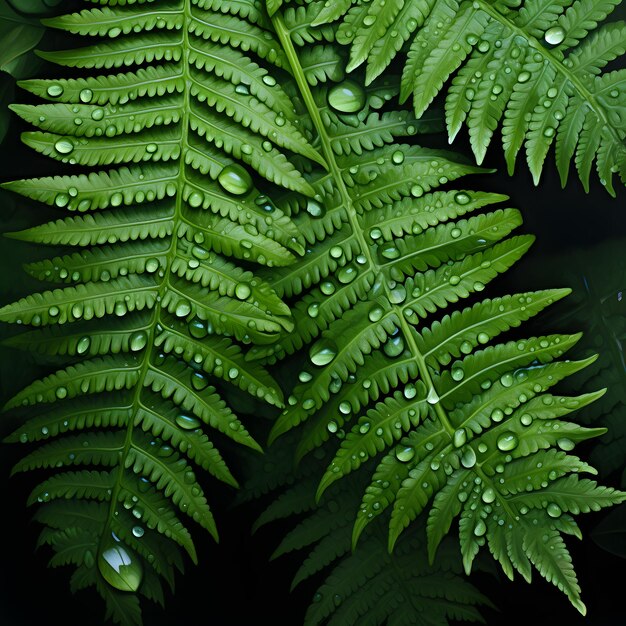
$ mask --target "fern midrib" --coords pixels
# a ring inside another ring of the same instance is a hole
[[[155,344],[155,335],[157,326],[160,320],[161,303],[169,285],[169,281],[172,264],[177,255],[178,231],[177,227],[182,218],[182,204],[183,188],[186,181],[185,170],[185,152],[188,148],[189,117],[191,78],[189,71],[189,55],[190,51],[188,29],[188,25],[192,18],[189,7],[190,0],[182,0],[183,24],[182,22],[183,40],[182,77],[184,81],[184,92],[180,118],[181,132],[180,140],[181,148],[178,173],[176,179],[178,188],[174,212],[171,218],[172,224],[172,230],[170,246],[165,254],[166,262],[163,278],[158,288],[158,292],[148,333],[148,337],[139,375],[132,401],[133,415],[128,422],[124,446],[120,454],[120,462],[115,484],[112,490],[109,509],[105,526],[99,541],[104,541],[114,517],[125,471],[125,461],[133,445],[132,438],[135,426],[134,417],[143,406],[141,399],[142,392],[145,388],[145,378],[151,366],[150,362]]]
[[[571,71],[561,62],[557,61],[554,57],[536,38],[531,36],[504,15],[486,3],[485,0],[476,0],[481,9],[495,20],[518,36],[522,38],[528,42],[529,46],[535,50],[556,69],[556,71],[564,76],[567,81],[574,85],[577,90],[584,98],[609,131],[615,141],[619,142],[621,141],[615,129],[609,122],[603,108],[597,101],[594,95],[589,91],[575,74]]]
[[[367,267],[374,270],[377,276],[384,276],[379,265],[372,256],[370,248],[366,241],[359,221],[358,216],[346,187],[334,154],[331,143],[311,92],[303,70],[281,15],[277,13],[272,18],[272,22],[288,59],[301,94],[321,140],[324,156],[335,184],[340,193],[349,221],[353,235],[357,238],[361,249],[367,260]],[[402,313],[402,308],[393,305],[391,310],[395,313],[404,336],[413,356],[417,362],[420,375],[428,390],[437,393],[424,358],[417,346],[411,334],[411,330]],[[444,409],[439,401],[434,404],[435,411],[450,439],[455,432]],[[382,283],[389,297],[388,287],[384,278]]]

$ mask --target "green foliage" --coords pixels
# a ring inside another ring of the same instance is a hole
[[[352,553],[350,536],[354,509],[358,504],[359,493],[364,486],[362,477],[354,476],[342,483],[341,488],[332,499],[325,499],[319,506],[315,505],[315,485],[311,478],[323,468],[319,458],[301,466],[296,474],[295,484],[286,486],[292,474],[291,458],[288,445],[273,445],[263,460],[263,472],[256,462],[249,471],[250,477],[243,486],[242,495],[257,498],[260,491],[272,491],[275,499],[259,517],[255,529],[272,522],[300,515],[301,521],[285,537],[274,553],[273,558],[295,551],[307,551],[293,581],[292,588],[312,577],[324,578],[313,597],[304,621],[305,626],[312,626],[322,623],[336,626],[369,624],[373,626],[385,624],[446,625],[449,619],[469,621],[482,621],[478,608],[490,602],[461,576],[461,567],[451,538],[445,541],[434,565],[429,564],[423,540],[424,528],[417,526],[400,541],[397,549],[390,555],[386,548],[386,531],[379,521],[371,526],[357,550]]]
[[[225,401],[230,388],[282,407],[282,392],[264,368],[243,358],[246,345],[270,343],[292,326],[289,310],[268,283],[254,274],[260,266],[288,266],[303,250],[303,239],[290,219],[270,199],[283,187],[309,196],[314,192],[301,173],[324,161],[310,143],[310,131],[301,123],[284,57],[261,9],[255,4],[183,2],[147,4],[116,2],[45,20],[48,27],[96,39],[84,48],[38,53],[51,63],[84,70],[79,77],[25,80],[20,86],[48,103],[12,106],[13,111],[40,130],[24,133],[23,142],[46,156],[79,169],[78,173],[6,182],[4,188],[60,211],[60,218],[9,235],[20,240],[55,246],[52,257],[27,264],[26,271],[51,287],[0,308],[0,320],[28,328],[8,343],[51,358],[57,370],[16,394],[5,406],[20,424],[8,438],[29,450],[13,471],[46,470],[46,479],[32,491],[29,504],[41,504],[35,517],[45,525],[40,542],[54,549],[51,566],[74,564],[72,590],[94,585],[105,599],[111,620],[130,625],[141,621],[138,593],[162,603],[161,577],[172,586],[174,570],[182,568],[181,547],[196,562],[195,547],[182,513],[217,537],[216,524],[194,466],[233,486],[238,486],[215,444],[230,440],[257,451],[261,449]]]
[[[480,164],[499,124],[502,128],[502,142],[510,173],[520,150],[525,145],[527,164],[537,184],[547,155],[553,142],[562,183],[566,182],[572,157],[586,190],[594,159],[601,183],[614,195],[612,179],[616,171],[626,183],[626,88],[626,70],[612,70],[610,63],[626,52],[626,23],[619,21],[599,26],[614,10],[621,0],[530,0],[526,2],[474,0],[348,0],[312,3],[316,24],[325,24],[343,16],[337,35],[338,42],[351,46],[349,70],[366,63],[368,82],[382,73],[399,52],[406,52],[402,82],[401,99],[413,98],[416,115],[420,116],[453,73],[446,100],[446,122],[451,142],[465,122],[476,159]]]
[[[602,396],[603,391],[570,397],[550,392],[556,383],[591,364],[595,357],[576,362],[560,358],[580,339],[580,334],[524,336],[514,329],[568,293],[567,289],[553,289],[481,299],[484,288],[525,254],[533,238],[509,234],[522,223],[517,210],[491,207],[507,197],[464,190],[439,191],[438,186],[478,170],[449,153],[396,142],[393,136],[379,137],[385,148],[358,142],[363,154],[357,166],[346,157],[336,135],[349,123],[353,137],[370,133],[366,92],[356,82],[342,83],[343,101],[331,86],[325,103],[323,90],[310,91],[280,17],[273,18],[319,137],[329,172],[309,176],[316,195],[312,202],[287,193],[282,205],[296,211],[301,232],[309,233],[309,253],[291,266],[272,270],[273,283],[280,296],[293,298],[294,329],[274,345],[254,347],[246,357],[273,362],[306,349],[308,354],[285,410],[276,421],[270,440],[304,423],[296,457],[300,458],[331,440],[335,454],[319,484],[318,498],[332,485],[376,457],[376,465],[355,517],[353,545],[372,521],[389,512],[389,550],[407,527],[427,510],[428,551],[431,559],[457,516],[464,567],[469,574],[476,555],[485,544],[510,578],[516,571],[530,581],[532,566],[564,592],[581,612],[585,611],[569,554],[560,534],[580,534],[572,515],[621,502],[626,495],[578,475],[597,471],[570,453],[576,443],[604,433],[602,428],[588,429],[562,418]]]

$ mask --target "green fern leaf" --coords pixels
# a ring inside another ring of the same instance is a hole
[[[57,370],[16,394],[6,405],[20,425],[6,438],[29,448],[14,472],[46,468],[47,477],[33,490],[28,504],[41,505],[37,517],[44,525],[41,542],[54,550],[51,566],[73,564],[72,590],[95,586],[106,601],[108,617],[122,624],[140,624],[140,606],[135,592],[162,604],[161,576],[172,586],[174,570],[182,568],[181,547],[196,561],[194,543],[182,517],[189,517],[217,538],[217,525],[194,469],[198,467],[233,487],[238,484],[212,440],[226,438],[257,451],[261,449],[226,401],[230,388],[282,408],[282,392],[263,366],[244,359],[250,344],[268,345],[293,328],[289,310],[258,269],[289,265],[304,252],[305,239],[279,203],[281,190],[312,197],[316,192],[305,176],[314,166],[325,167],[287,73],[288,61],[263,6],[255,2],[202,1],[153,4],[104,2],[74,14],[46,19],[46,26],[91,39],[85,47],[38,53],[50,63],[83,70],[81,77],[24,80],[20,85],[45,103],[12,106],[12,110],[37,129],[23,134],[23,141],[37,152],[77,169],[77,173],[7,182],[4,188],[63,212],[58,219],[9,235],[24,241],[64,247],[50,258],[27,264],[27,272],[51,286],[0,308],[0,320],[29,327],[8,343],[54,358]],[[323,82],[337,76],[340,58],[334,50],[321,47],[307,59],[309,76]],[[394,117],[381,132],[401,135],[406,124]]]
[[[328,86],[324,103],[320,87],[313,94],[280,12],[272,17],[322,147],[329,172],[314,171],[307,175],[317,195],[308,201],[288,193],[281,206],[289,207],[303,232],[310,233],[310,252],[291,266],[271,270],[278,293],[294,299],[295,329],[271,346],[253,347],[247,358],[272,362],[308,348],[288,404],[273,426],[269,442],[303,424],[297,458],[328,442],[335,452],[318,486],[318,500],[331,486],[375,460],[377,464],[356,515],[353,533],[354,546],[366,528],[384,513],[390,513],[388,545],[391,551],[404,530],[428,509],[432,517],[428,524],[430,557],[457,516],[464,567],[468,573],[481,547],[489,543],[507,575],[516,570],[528,577],[531,564],[566,593],[576,607],[584,611],[560,534],[573,531],[569,515],[622,501],[626,495],[577,477],[579,472],[594,470],[568,453],[578,442],[603,434],[605,429],[587,429],[565,419],[567,415],[599,398],[603,392],[571,397],[550,394],[551,387],[596,360],[569,361],[562,358],[582,335],[513,335],[497,340],[570,292],[556,289],[481,299],[486,286],[520,259],[532,243],[532,237],[510,235],[522,222],[517,210],[489,206],[507,198],[463,190],[439,191],[437,187],[476,171],[448,153],[395,142],[394,134],[377,136],[385,145],[360,143],[361,158],[357,166],[347,157],[345,144],[335,141],[336,133],[369,133],[370,98],[376,82],[366,89],[354,79]],[[528,518],[555,532],[554,546],[560,558],[549,559],[524,540]],[[316,539],[327,523],[317,512],[311,522],[279,548],[279,552],[300,547],[305,535]],[[367,22],[371,5],[357,3],[345,23],[354,31]],[[531,462],[543,468],[537,476],[529,470],[522,490],[520,472]],[[466,9],[464,19],[479,19],[473,8]],[[453,47],[453,40],[442,39],[441,50]],[[337,38],[345,36],[347,26],[339,27]]]
[[[406,42],[410,41],[402,79],[402,100],[412,95],[417,117],[425,111],[449,77],[453,75],[446,101],[446,118],[450,140],[456,136],[464,122],[468,127],[471,145],[478,163],[482,162],[496,130],[501,124],[503,146],[509,170],[513,171],[518,153],[525,144],[527,165],[537,185],[549,149],[556,139],[556,158],[563,186],[567,179],[570,162],[573,157],[584,188],[588,189],[589,174],[595,160],[601,183],[614,195],[612,179],[615,172],[626,181],[624,70],[602,73],[607,64],[624,54],[624,22],[614,22],[600,26],[619,4],[619,0],[568,0],[563,2],[537,1],[514,6],[505,2],[473,2],[469,0],[408,0],[384,3],[354,0],[346,3],[331,3],[319,11],[315,24],[326,24],[342,17],[339,41],[350,46],[350,71],[366,62],[368,83],[380,75]]]

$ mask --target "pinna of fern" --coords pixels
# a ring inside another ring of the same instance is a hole
[[[365,64],[368,83],[384,71],[399,52],[403,55],[402,100],[412,97],[416,115],[420,116],[453,73],[446,97],[446,122],[451,142],[465,123],[477,162],[481,163],[499,125],[502,129],[502,144],[510,173],[514,168],[518,153],[525,146],[527,164],[537,184],[547,155],[554,142],[557,167],[565,186],[572,157],[586,190],[594,160],[601,183],[614,195],[612,178],[616,172],[626,185],[626,69],[612,69],[609,64],[626,52],[626,23],[620,20],[600,25],[614,10],[621,0],[390,0],[332,0],[310,3],[316,15],[313,24],[325,24],[341,18],[336,40],[351,47],[349,70]]]
[[[292,447],[297,441],[293,432],[267,450],[263,458],[250,458],[248,470],[243,472],[247,477],[237,498],[248,502],[270,494],[273,499],[257,520],[253,530],[282,521],[296,525],[285,536],[273,554],[272,559],[294,552],[302,553],[302,562],[293,580],[292,589],[312,578],[321,582],[312,597],[304,619],[305,626],[314,626],[323,623],[329,626],[430,625],[448,626],[449,620],[482,621],[479,608],[492,605],[462,574],[462,569],[452,537],[446,538],[434,564],[428,563],[423,524],[417,524],[400,541],[397,549],[391,555],[386,548],[386,530],[381,519],[369,527],[356,550],[351,554],[351,531],[354,507],[358,506],[359,495],[364,487],[365,474],[354,474],[342,483],[332,498],[326,498],[319,504],[315,503],[316,477],[323,468],[325,454],[320,450],[293,472]]]
[[[7,182],[3,188],[60,210],[60,218],[9,236],[62,249],[51,258],[29,264],[26,270],[52,287],[0,308],[0,320],[29,328],[9,341],[12,345],[60,359],[64,366],[18,393],[5,406],[21,424],[7,440],[22,443],[29,451],[13,471],[48,470],[48,477],[34,489],[28,503],[40,505],[35,517],[45,525],[39,542],[53,547],[52,566],[73,564],[72,590],[94,585],[106,601],[109,617],[123,624],[140,624],[139,594],[162,603],[161,577],[173,585],[174,569],[182,567],[181,547],[196,561],[196,550],[182,513],[218,537],[215,522],[196,472],[199,467],[230,486],[238,485],[213,441],[229,440],[255,450],[261,449],[225,401],[221,390],[232,387],[279,407],[283,402],[281,391],[264,368],[243,358],[246,345],[271,343],[292,326],[289,310],[268,283],[257,276],[258,267],[290,265],[303,250],[304,241],[291,220],[271,200],[280,187],[308,196],[315,193],[300,171],[323,162],[300,121],[284,55],[259,4],[178,0],[146,4],[113,1],[45,21],[47,25],[91,40],[85,48],[39,53],[49,61],[65,67],[70,77],[23,81],[20,86],[48,103],[12,106],[17,115],[40,129],[22,134],[25,143],[44,155],[78,168],[80,173]]]
[[[565,289],[551,289],[482,299],[482,291],[526,252],[533,240],[529,235],[509,236],[522,222],[518,210],[491,207],[507,197],[449,187],[450,182],[478,170],[447,152],[395,141],[394,135],[371,123],[371,96],[357,78],[311,90],[298,63],[297,38],[291,38],[281,12],[272,17],[318,137],[329,170],[314,169],[307,178],[317,194],[311,200],[287,192],[279,206],[297,215],[296,222],[308,238],[307,254],[289,267],[271,269],[276,293],[291,300],[295,328],[271,346],[254,346],[245,357],[271,363],[307,349],[308,355],[286,407],[275,424],[269,441],[302,424],[297,459],[330,441],[336,452],[319,484],[318,495],[375,457],[376,466],[355,517],[353,544],[372,521],[389,513],[389,550],[406,528],[428,508],[428,545],[431,559],[457,516],[464,567],[469,574],[476,555],[485,544],[510,578],[517,572],[530,581],[533,566],[567,595],[576,608],[584,612],[580,590],[562,534],[580,535],[572,515],[621,502],[626,495],[578,475],[597,471],[571,453],[576,443],[604,433],[603,428],[587,429],[563,418],[601,396],[603,391],[571,397],[551,393],[552,386],[595,360],[572,361],[561,359],[581,336],[552,334],[524,337],[514,329],[569,292]],[[402,115],[403,111],[385,111],[384,116]],[[416,121],[405,120],[414,132]]]

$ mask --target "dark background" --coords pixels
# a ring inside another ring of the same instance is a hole
[[[241,626],[258,622],[294,626],[300,624],[315,587],[311,585],[289,593],[290,580],[299,563],[298,555],[268,564],[268,558],[290,524],[277,524],[251,537],[250,526],[264,503],[233,507],[233,494],[211,483],[208,492],[220,528],[221,544],[213,544],[206,533],[195,532],[200,564],[197,568],[189,563],[186,576],[178,576],[176,594],[167,598],[166,611],[144,602],[144,622],[146,626],[171,626],[205,624],[213,626]],[[546,259],[545,272],[556,286],[561,286],[568,252],[575,255],[589,248],[626,235],[626,192],[617,182],[618,197],[613,200],[593,177],[590,193],[585,195],[574,171],[566,189],[562,191],[550,153],[539,188],[534,186],[521,157],[516,175],[508,178],[497,138],[484,164],[499,171],[464,183],[467,187],[507,193],[511,198],[510,205],[521,209],[525,221],[523,231],[537,234],[537,241],[529,254],[535,261]],[[0,446],[0,483],[2,487],[0,594],[0,626],[31,626],[36,624],[90,626],[102,625],[103,604],[95,592],[82,592],[73,597],[68,590],[69,571],[46,569],[48,553],[34,549],[39,530],[24,503],[33,484],[33,476],[8,478],[11,465],[18,459],[19,446]],[[491,626],[522,623],[579,626],[616,626],[626,624],[626,612],[622,609],[626,570],[624,560],[599,548],[588,535],[604,513],[581,516],[580,523],[586,537],[582,543],[568,538],[588,609],[587,618],[580,617],[560,592],[536,574],[533,584],[476,576],[472,580],[498,607],[500,611],[484,610],[485,620]],[[13,300],[33,287],[21,270],[21,262],[42,253],[24,244],[4,239],[0,240],[0,289],[2,303]],[[18,145],[20,126],[15,119],[2,150],[2,180],[59,171],[57,164],[50,164]],[[31,381],[40,372],[30,355],[2,348],[0,354],[0,400]],[[7,231],[45,220],[41,207],[35,212],[0,191],[0,230]],[[455,149],[470,155],[465,135],[457,140]],[[525,283],[524,260],[515,271],[515,281]],[[5,435],[10,425],[6,416],[0,416],[0,432]],[[557,252],[564,252],[562,264],[551,262]],[[617,478],[609,477],[603,482],[617,486]],[[423,145],[435,145],[435,138],[427,138]],[[530,274],[525,287],[534,288]]]

